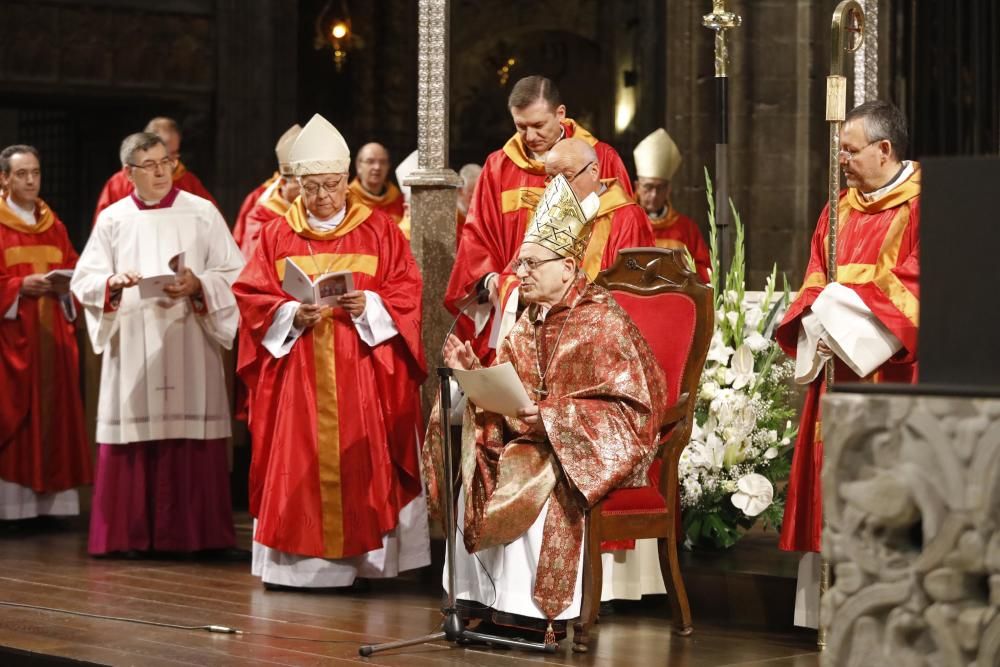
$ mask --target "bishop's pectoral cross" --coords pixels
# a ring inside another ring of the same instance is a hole
[[[543,383],[540,383],[538,387],[537,385],[533,390],[536,396],[536,402],[543,400],[548,394],[548,390],[544,388]]]

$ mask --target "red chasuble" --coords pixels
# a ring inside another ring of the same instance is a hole
[[[335,230],[317,233],[308,226],[306,210],[298,198],[281,220],[264,227],[253,256],[234,287],[244,326],[253,345],[241,345],[237,371],[253,390],[249,424],[254,448],[250,477],[250,511],[258,520],[255,540],[271,548],[297,555],[339,559],[382,548],[382,536],[397,525],[399,511],[422,491],[416,442],[421,428],[419,387],[426,375],[421,338],[421,301],[422,281],[406,240],[390,217],[354,202],[349,194],[347,216]],[[357,289],[378,293],[400,334],[372,349],[361,340],[349,315],[342,308],[327,310],[320,323],[303,333],[286,356],[277,359],[260,346],[278,308],[290,299],[281,287],[287,257],[312,275],[350,269]]]
[[[915,163],[916,170],[907,180],[877,200],[868,203],[855,189],[846,190],[839,199],[837,250],[838,282],[855,291],[874,314],[902,343],[900,351],[869,377],[859,378],[842,363],[837,364],[835,382],[880,382],[915,383],[917,376],[917,345],[919,302],[919,206],[921,171]],[[822,524],[822,496],[821,471],[823,458],[820,400],[826,389],[822,373],[809,387],[803,408],[793,461],[779,546],[784,550],[819,552]],[[825,207],[816,226],[804,284],[776,332],[776,340],[788,354],[795,356],[801,319],[826,285],[828,212]]]
[[[704,283],[709,283],[710,259],[710,252],[696,223],[690,218],[676,211],[673,207],[669,205],[667,214],[659,219],[651,219],[656,247],[672,249],[687,249],[694,261],[699,276]]]
[[[99,213],[110,205],[131,194],[134,189],[133,184],[128,180],[125,167],[110,177],[100,193],[94,215],[94,225]],[[188,171],[182,162],[178,161],[172,177],[175,186],[182,190],[201,197],[210,201],[218,208],[218,204],[199,179],[193,172]]]
[[[356,177],[350,182],[349,187],[356,201],[361,203],[373,210],[377,210],[387,214],[398,225],[404,216],[404,199],[400,190],[391,180],[386,182],[383,194],[375,195],[366,190]]]
[[[91,460],[79,390],[79,366],[74,324],[66,320],[58,299],[46,296],[38,298],[20,297],[16,320],[2,318],[16,299],[25,276],[57,269],[73,269],[78,257],[70,242],[64,226],[40,199],[36,204],[37,226],[28,226],[9,208],[5,199],[0,198],[0,384],[4,397],[0,404],[0,478],[42,493],[53,493],[92,483]]]
[[[253,251],[259,238],[263,226],[271,221],[283,216],[288,210],[290,205],[281,195],[280,189],[275,186],[267,198],[259,199],[244,217],[242,226],[233,229],[234,239],[247,261],[253,256]]]
[[[258,203],[269,187],[280,179],[279,172],[275,172],[272,176],[248,193],[244,199],[241,205],[234,225],[232,231],[234,239],[243,251],[244,248],[242,240],[246,235],[246,217],[250,212]],[[243,255],[249,259],[249,253],[244,251]]]
[[[516,256],[530,217],[545,187],[546,173],[543,164],[529,156],[517,133],[502,148],[489,155],[477,182],[467,216],[462,227],[462,235],[445,297],[445,306],[453,313],[459,313],[458,303],[475,290],[481,279],[490,273],[501,273]],[[592,145],[597,153],[601,179],[615,179],[630,200],[633,196],[630,179],[620,157],[610,145],[601,142],[570,118],[562,122],[566,137],[577,137]],[[474,340],[474,347],[481,358],[487,357],[490,325]],[[471,340],[471,320],[463,318],[458,331]]]

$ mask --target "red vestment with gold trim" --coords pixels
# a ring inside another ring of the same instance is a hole
[[[419,387],[426,374],[421,337],[421,278],[405,238],[389,217],[352,201],[350,194],[345,220],[328,233],[312,231],[301,199],[295,201],[284,217],[264,227],[251,261],[233,287],[251,345],[241,345],[237,371],[252,390],[249,425],[255,449],[250,474],[250,511],[257,519],[255,541],[283,552],[336,560],[382,548],[382,536],[397,526],[399,511],[422,491],[416,442],[421,426]],[[378,293],[400,334],[372,348],[361,340],[349,315],[341,308],[327,310],[319,323],[301,335],[287,355],[276,359],[260,345],[279,307],[292,299],[280,287],[287,257],[311,275],[342,270],[352,271],[355,289]]]
[[[36,202],[36,226],[27,225],[11,210],[4,198],[0,197],[0,382],[4,395],[0,405],[0,478],[31,489],[37,493],[53,493],[92,483],[91,456],[84,426],[83,407],[79,391],[79,358],[74,324],[66,319],[58,299],[48,296],[19,298],[15,319],[6,319],[4,315],[17,299],[24,277],[57,269],[73,269],[78,258],[64,226],[42,200]]]
[[[861,379],[842,363],[836,365],[835,382],[914,383],[917,378],[917,344],[919,305],[919,212],[921,171],[915,163],[915,171],[908,179],[875,201],[867,202],[855,188],[845,190],[839,199],[837,246],[837,282],[856,292],[880,322],[901,341],[903,348],[870,376]],[[822,492],[821,475],[823,456],[820,401],[826,390],[823,373],[808,386],[794,452],[779,546],[785,551],[820,551],[822,527]],[[827,284],[827,266],[828,207],[823,208],[813,236],[810,259],[802,288],[776,331],[776,340],[789,355],[795,356],[801,319]]]

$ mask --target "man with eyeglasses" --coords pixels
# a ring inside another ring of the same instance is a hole
[[[663,128],[658,128],[637,144],[633,152],[636,174],[635,186],[636,200],[646,212],[651,222],[657,247],[683,249],[690,254],[700,278],[707,283],[709,279],[710,261],[709,250],[696,223],[692,219],[676,210],[671,202],[672,180],[681,163],[681,155],[674,141]]]
[[[134,191],[101,212],[71,280],[71,290],[84,307],[92,349],[103,357],[97,419],[97,473],[92,508],[88,551],[93,555],[140,555],[146,552],[208,552],[230,558],[247,557],[236,550],[231,507],[227,439],[230,435],[230,412],[222,356],[232,345],[239,317],[231,286],[245,262],[224,221],[212,202],[179,189],[172,179],[173,160],[159,135],[144,132],[127,136],[119,152]]]
[[[180,127],[174,119],[163,117],[156,117],[147,122],[144,132],[154,133],[161,138],[173,163],[171,175],[174,184],[180,189],[208,200],[218,208],[217,203],[196,175],[187,169],[180,159],[180,148],[182,137]],[[127,165],[122,164],[122,169],[111,176],[101,190],[93,218],[95,223],[100,212],[112,204],[128,196],[134,189],[133,182],[128,178]]]
[[[250,512],[255,518],[253,572],[268,587],[340,587],[352,585],[357,577],[389,577],[430,563],[427,518],[418,462],[422,423],[419,388],[426,375],[421,338],[421,278],[405,237],[391,218],[355,199],[348,188],[349,149],[337,129],[317,113],[308,123],[292,147],[289,160],[303,191],[284,216],[263,228],[253,257],[234,286],[246,335],[254,344],[241,346],[237,371],[252,390],[249,423],[254,450],[250,476]],[[332,307],[298,302],[281,287],[290,262],[314,279],[335,272],[350,272],[354,287]]]
[[[592,233],[581,264],[581,270],[592,281],[600,271],[614,264],[619,249],[654,246],[654,238],[648,217],[616,179],[601,179],[598,154],[588,142],[576,137],[568,137],[557,143],[549,152],[545,166],[547,183],[560,174],[564,177],[578,199],[582,201],[592,194],[598,196],[600,205],[594,223]],[[513,327],[517,318],[520,299],[520,280],[516,273],[508,268],[497,277],[499,325],[497,329],[497,339],[501,341]]]
[[[71,272],[78,258],[61,221],[39,196],[42,176],[38,151],[29,145],[12,145],[0,151],[0,188],[9,194],[0,197],[0,388],[4,394],[0,406],[0,520],[21,519],[44,515],[65,516],[79,514],[78,487],[92,482],[92,471],[79,388],[78,350],[75,334],[76,309],[68,290],[68,275],[50,275],[52,271]]]
[[[822,455],[820,400],[826,388],[822,370],[827,359],[835,357],[837,382],[915,383],[917,374],[920,188],[921,172],[918,163],[905,159],[908,141],[906,120],[900,110],[887,102],[871,100],[848,112],[840,134],[840,161],[848,188],[841,193],[838,206],[837,259],[837,283],[827,282],[827,250],[828,210],[821,212],[812,241],[811,254],[802,288],[776,331],[776,339],[787,353],[796,357],[796,382],[809,385],[796,442],[779,547],[789,551],[819,552],[822,523],[820,470]]]
[[[291,202],[298,196],[299,187],[291,172],[287,154],[302,128],[297,123],[282,134],[274,147],[279,169],[272,176],[248,194],[240,208],[233,230],[233,237],[243,253],[245,258],[249,259],[260,232],[261,226],[268,221],[284,214]]]
[[[404,199],[399,187],[389,180],[391,165],[389,152],[382,144],[372,142],[364,145],[358,152],[355,163],[356,177],[349,183],[349,189],[354,197],[370,209],[384,212],[398,224],[404,216]]]
[[[472,613],[497,623],[546,632],[545,642],[554,642],[563,631],[562,622],[580,614],[584,511],[609,491],[620,486],[646,486],[646,473],[656,452],[655,439],[667,397],[665,376],[641,332],[605,289],[591,284],[584,268],[599,203],[592,192],[580,203],[568,179],[558,173],[543,193],[511,267],[519,279],[527,310],[498,348],[495,363],[511,362],[533,403],[514,417],[486,412],[468,404],[464,421],[473,450],[462,452],[462,490],[457,504],[459,527],[456,555],[457,599],[479,603]],[[439,421],[433,421],[424,451],[424,470],[434,512],[440,511],[443,465]],[[452,368],[472,369],[481,366],[471,344],[451,335],[445,345],[445,363]]]
[[[516,132],[502,148],[490,154],[485,163],[470,204],[445,298],[445,305],[453,313],[463,312],[456,329],[465,339],[473,339],[477,354],[484,360],[489,360],[499,339],[500,318],[495,316],[500,304],[499,276],[516,255],[529,218],[545,186],[547,157],[554,146],[563,138],[575,137],[591,145],[596,152],[599,178],[615,178],[628,196],[632,196],[630,179],[620,158],[612,147],[600,141],[568,116],[558,90],[552,81],[542,76],[528,76],[516,82],[507,101]]]

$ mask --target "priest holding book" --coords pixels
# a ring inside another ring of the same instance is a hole
[[[68,292],[69,278],[78,257],[61,222],[39,196],[42,173],[37,149],[27,145],[12,145],[0,152],[0,188],[8,193],[0,199],[0,386],[4,397],[0,404],[0,519],[19,519],[45,515],[74,515],[80,513],[77,487],[91,482],[92,477],[89,447],[85,433],[82,402],[79,392],[78,350],[75,335],[76,308]]]
[[[268,587],[336,587],[352,585],[356,578],[389,577],[430,563],[427,517],[418,460],[422,427],[418,389],[426,374],[421,337],[421,278],[405,237],[391,218],[354,197],[347,184],[351,153],[340,133],[320,115],[312,117],[290,150],[290,161],[302,190],[285,215],[263,228],[254,254],[234,287],[245,329],[241,338],[254,344],[241,346],[237,371],[252,390],[249,425],[254,449],[250,477],[250,509],[255,521],[252,571]],[[297,266],[312,283],[326,274],[350,272],[354,288],[338,297],[337,306],[305,303],[290,295],[283,279]]]
[[[89,335],[95,352],[103,356],[97,423],[97,472],[90,527],[89,552],[94,555],[213,551],[237,557],[231,507],[226,439],[230,436],[230,414],[221,351],[230,348],[237,330],[238,312],[231,285],[245,262],[213,202],[177,189],[171,177],[176,164],[160,136],[144,132],[127,136],[119,152],[135,191],[101,212],[71,281],[71,290],[84,307]],[[177,272],[166,288],[149,291],[150,281]],[[172,258],[182,253],[183,266],[170,266]]]

